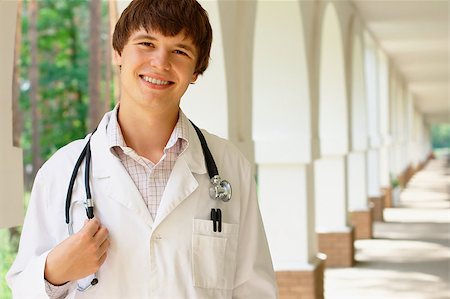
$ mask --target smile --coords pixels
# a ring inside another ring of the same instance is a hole
[[[168,81],[166,81],[158,79],[153,78],[146,76],[141,75],[141,78],[147,82],[152,83],[150,84],[160,85],[162,86],[171,84],[174,82]]]

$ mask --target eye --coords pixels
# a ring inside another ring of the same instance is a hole
[[[154,47],[153,43],[149,42],[140,42],[139,45],[142,45],[146,47]]]
[[[188,56],[187,53],[184,52],[180,50],[174,50],[174,53],[180,55]]]

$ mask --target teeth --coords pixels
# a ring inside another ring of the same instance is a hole
[[[165,81],[157,79],[152,78],[147,76],[143,76],[143,79],[148,82],[153,84],[160,85],[168,85],[169,83],[169,81]]]

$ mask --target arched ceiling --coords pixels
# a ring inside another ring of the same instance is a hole
[[[369,30],[385,51],[396,68],[401,73],[413,94],[415,101],[415,105],[425,116],[428,123],[450,123],[449,72],[449,28],[450,0],[418,0],[414,1],[404,0],[369,0],[351,0],[364,20]]]

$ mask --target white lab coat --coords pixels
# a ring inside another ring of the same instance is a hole
[[[231,143],[205,132],[204,134],[217,165],[220,176],[231,183],[233,190],[232,200],[226,203],[210,199],[208,191],[210,184],[200,143],[193,127],[189,127],[189,146],[176,162],[164,192],[156,218],[153,220],[137,188],[119,160],[110,152],[107,141],[106,128],[111,113],[107,113],[91,140],[92,157],[91,189],[95,204],[95,214],[109,231],[111,244],[107,258],[98,273],[99,282],[97,286],[83,293],[77,292],[75,283],[71,283],[68,298],[229,298],[277,298],[277,289],[271,260],[258,206],[254,181],[250,164]],[[75,162],[88,139],[73,142],[58,151],[40,170],[36,178],[23,229],[18,255],[6,278],[15,298],[48,298],[45,289],[44,268],[47,255],[52,248],[69,236],[65,222],[65,199],[69,181]],[[84,184],[84,167],[81,167],[76,181],[72,199],[74,227],[75,232],[81,228],[86,217],[83,202],[85,197]],[[223,217],[222,232],[214,232],[210,214],[211,208],[221,208]]]

